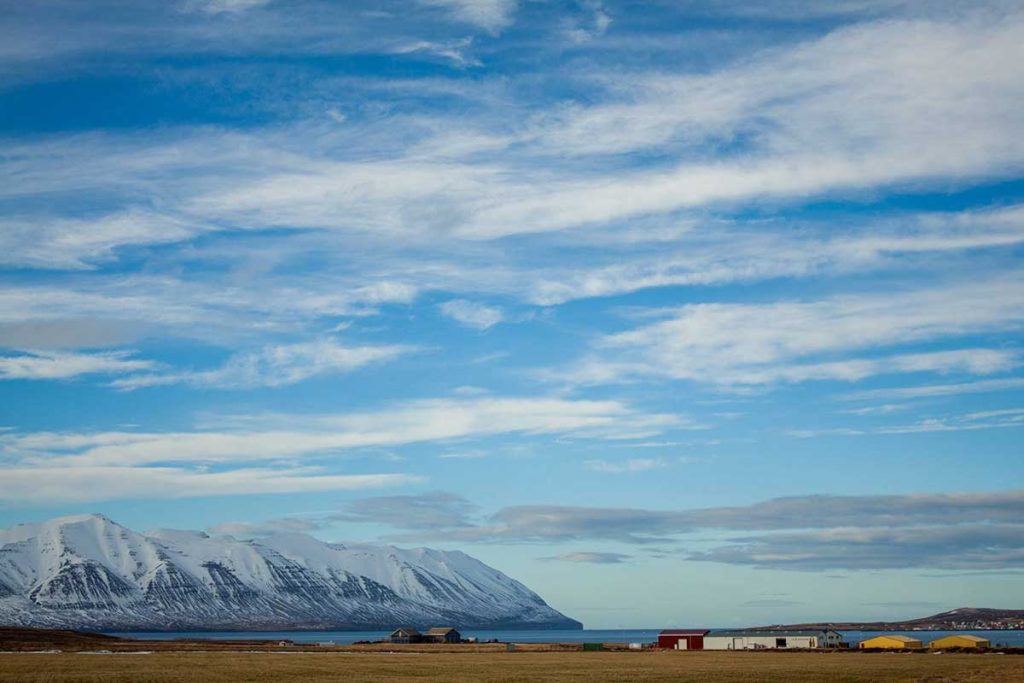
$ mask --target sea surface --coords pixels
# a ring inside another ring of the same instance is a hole
[[[111,635],[133,638],[163,640],[203,638],[207,639],[242,640],[289,640],[302,643],[320,643],[349,644],[359,641],[376,641],[385,639],[390,631],[197,631],[147,632],[107,632]],[[657,640],[659,629],[635,629],[613,630],[595,629],[573,630],[489,630],[467,629],[460,631],[464,638],[475,637],[480,641],[495,640],[502,642],[543,643],[615,642],[620,643],[649,643]],[[1024,647],[1024,630],[918,631],[892,631],[921,639],[926,645],[930,641],[950,634],[974,634],[988,639],[996,646]],[[861,641],[885,632],[879,631],[840,631],[844,640],[854,646]]]

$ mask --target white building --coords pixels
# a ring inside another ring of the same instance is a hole
[[[841,640],[840,634],[831,630],[772,630],[770,631],[713,631],[705,636],[703,646],[705,650],[782,649],[805,649],[838,647]]]

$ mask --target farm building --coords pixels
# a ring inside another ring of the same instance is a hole
[[[908,636],[893,634],[886,634],[877,636],[860,642],[857,646],[861,649],[921,649],[923,645],[922,641]]]
[[[935,639],[929,643],[929,648],[933,649],[954,648],[987,648],[991,647],[991,642],[987,639],[978,636],[967,634],[957,634]]]
[[[395,630],[389,635],[389,642],[397,644],[406,644],[422,642],[423,638],[421,634],[414,628],[402,627]]]
[[[660,632],[658,638],[658,647],[664,649],[689,650],[700,650],[704,648],[704,636],[710,631],[706,630],[680,629],[668,629]]]
[[[707,650],[775,649],[792,649],[840,647],[841,635],[833,630],[767,630],[763,631],[712,631],[703,637],[703,648]]]
[[[461,643],[461,635],[456,629],[449,627],[436,627],[428,630],[423,636],[424,641],[428,642],[445,643]]]

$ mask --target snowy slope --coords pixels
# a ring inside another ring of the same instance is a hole
[[[387,546],[328,544],[303,534],[282,534],[252,542],[188,531],[162,530],[140,535],[100,515],[81,515],[0,530],[0,624],[77,628],[134,629],[387,628],[401,624],[420,626],[452,624],[463,627],[538,627],[581,628],[579,623],[554,610],[525,586],[464,553]]]

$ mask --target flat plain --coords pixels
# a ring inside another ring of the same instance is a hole
[[[465,681],[513,683],[531,681],[576,681],[598,683],[648,681],[745,683],[771,681],[799,682],[885,683],[1024,682],[1024,656],[985,654],[810,653],[696,652],[432,652],[235,652],[73,653],[0,653],[0,682],[96,682],[121,681],[167,683],[241,681],[338,681],[394,682],[401,681]]]

